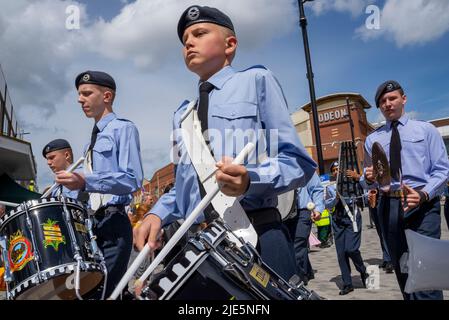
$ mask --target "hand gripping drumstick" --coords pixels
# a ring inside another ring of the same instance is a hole
[[[68,170],[65,170],[69,173],[73,172],[84,160],[86,158],[82,157],[81,157],[71,166],[70,166]],[[55,182],[41,197],[42,198],[46,198],[55,188],[59,186],[59,184]]]
[[[213,190],[206,195],[172,237],[162,249],[152,262],[145,272],[136,282],[136,286],[140,286],[161,262],[180,239],[191,226],[199,215],[209,204],[218,193],[220,189],[218,184],[216,184]],[[150,251],[150,247],[147,243],[132,264],[120,281],[108,300],[115,300],[129,281]],[[245,157],[251,153],[256,146],[252,143],[248,143],[233,161],[232,164],[242,164]]]

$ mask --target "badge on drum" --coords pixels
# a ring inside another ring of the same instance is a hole
[[[19,271],[23,269],[29,261],[33,260],[34,258],[31,241],[22,235],[24,234],[19,230],[14,234],[10,236],[10,239],[8,253],[8,257],[11,268],[11,272]]]
[[[49,219],[43,225],[42,223],[44,234],[44,239],[43,244],[46,249],[49,245],[53,247],[55,251],[58,251],[60,243],[61,244],[66,244],[65,237],[62,235],[61,230],[58,224],[57,225],[58,221]]]
[[[254,264],[250,272],[250,275],[260,284],[265,288],[269,282],[270,276],[267,272],[258,265],[256,264]]]

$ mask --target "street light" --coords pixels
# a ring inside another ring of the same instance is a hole
[[[302,32],[305,55],[306,60],[307,74],[307,79],[308,79],[311,104],[314,128],[316,147],[318,162],[319,174],[324,174],[324,164],[321,146],[321,141],[319,125],[317,109],[315,91],[313,79],[314,75],[312,69],[310,53],[308,41],[307,28],[307,20],[305,16],[304,8],[303,3],[314,0],[298,0],[300,17],[300,24]]]

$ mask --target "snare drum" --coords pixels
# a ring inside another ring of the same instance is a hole
[[[52,198],[26,201],[0,219],[0,236],[2,240],[2,255],[5,267],[5,277],[9,299],[71,300],[83,295],[97,287],[104,278],[105,272],[104,260],[98,250],[90,229],[88,214],[81,203],[75,200],[67,198],[61,200]],[[76,279],[79,279],[79,291],[75,289]]]
[[[177,300],[291,300],[313,299],[318,296],[301,285],[292,285],[280,277],[262,261],[254,247],[246,243],[235,243],[229,239],[230,229],[218,218],[205,229],[199,232],[192,238],[188,242],[184,249],[171,260],[161,273],[155,276],[153,281],[142,290],[142,298],[149,300],[155,299],[164,300],[172,299]]]

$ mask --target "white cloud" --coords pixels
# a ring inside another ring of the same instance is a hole
[[[305,6],[310,6],[315,14],[320,15],[330,11],[345,12],[349,12],[354,17],[358,16],[365,12],[365,8],[372,1],[368,0],[320,0],[318,1],[314,1],[310,3],[305,3]]]
[[[423,44],[439,38],[449,30],[449,1],[445,0],[410,0],[406,1],[400,0],[387,0],[381,12],[380,26],[380,30],[368,29],[364,26],[359,27],[356,32],[362,39],[367,40],[378,38],[382,36],[394,41],[398,47],[410,46],[418,44]]]
[[[2,48],[0,52],[0,62],[5,72],[9,86],[15,90],[10,94],[14,104],[21,105],[23,109],[32,106],[39,108],[41,115],[48,116],[55,110],[55,104],[67,90],[70,84],[66,81],[67,67],[78,51],[78,34],[67,30],[65,24],[66,17],[65,12],[66,7],[75,2],[69,1],[57,1],[45,0],[40,2],[30,1],[7,2],[5,9],[3,2],[0,17],[0,41]]]
[[[74,78],[80,72],[88,69],[106,71],[113,75],[118,85],[118,93],[114,109],[120,117],[129,119],[136,123],[140,133],[145,176],[150,178],[154,169],[166,164],[169,158],[171,119],[174,111],[183,99],[195,96],[194,88],[196,77],[185,69],[181,55],[181,45],[176,33],[176,26],[181,12],[191,4],[207,5],[218,7],[232,17],[240,42],[239,52],[247,51],[292,31],[297,25],[297,9],[294,2],[287,0],[272,1],[268,0],[221,0],[209,1],[153,0],[121,1],[124,5],[120,13],[109,21],[89,19],[85,5],[69,0],[24,0],[8,1],[0,0],[0,62],[4,70],[19,123],[24,130],[32,134],[24,136],[32,143],[38,169],[38,184],[41,189],[52,182],[52,176],[41,155],[42,147],[52,139],[65,138],[71,143],[76,158],[80,156],[82,149],[89,138],[93,122],[85,118],[79,107],[74,86]],[[67,17],[66,8],[70,5],[76,5],[81,9],[81,30],[66,30],[65,25]]]
[[[296,15],[293,4],[289,1],[254,0],[238,1],[225,0],[205,1],[155,0],[150,1],[144,0],[139,0],[125,6],[119,14],[109,22],[102,20],[98,21],[87,33],[91,50],[109,58],[120,60],[131,59],[137,67],[145,69],[155,69],[161,64],[179,54],[181,47],[176,30],[179,17],[188,6],[193,4],[214,6],[219,8],[232,17],[233,22],[236,29],[239,40],[244,43],[243,48],[253,47],[284,33],[290,31],[295,27]]]

